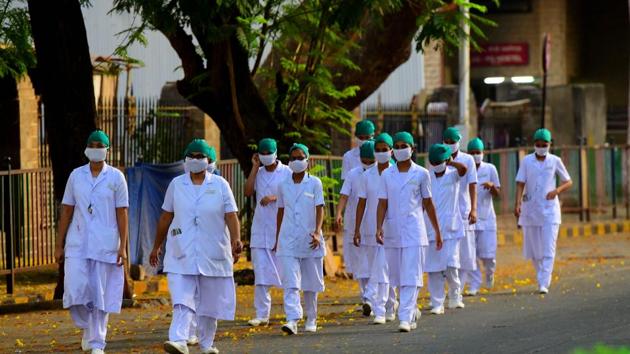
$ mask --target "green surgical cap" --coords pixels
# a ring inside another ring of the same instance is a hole
[[[539,140],[541,140],[547,142],[551,142],[552,136],[551,137],[551,133],[548,129],[542,128],[536,131],[534,135],[534,141]]]
[[[374,146],[375,144],[373,140],[368,140],[363,143],[360,148],[360,158],[373,159],[374,159]]]
[[[93,142],[99,142],[103,144],[107,147],[109,148],[110,146],[110,142],[109,138],[105,132],[97,129],[89,135],[86,145],[88,145]]]
[[[185,151],[185,155],[188,155],[192,153],[201,153],[213,161],[216,161],[216,152],[214,148],[209,146],[207,142],[203,139],[193,139],[187,147]]]
[[[265,138],[261,140],[260,141],[258,145],[258,152],[268,151],[273,154],[277,151],[277,142],[273,139],[269,138]]]
[[[415,146],[413,136],[408,132],[402,131],[397,133],[396,133],[393,138],[393,142],[396,142],[401,141],[410,145]]]
[[[375,131],[375,127],[371,120],[362,120],[357,123],[355,129],[355,136],[366,135],[373,135]]]
[[[448,127],[443,133],[443,141],[450,140],[452,140],[456,142],[460,141],[462,137],[458,129],[454,127]]]
[[[435,144],[430,147],[429,152],[429,161],[432,163],[440,163],[444,161],[448,160],[451,155],[451,151],[450,147],[444,144]]]
[[[303,151],[307,158],[309,158],[309,150],[307,146],[303,144],[299,143],[294,143],[291,147],[289,151],[289,155],[290,154],[295,150],[298,149]]]
[[[479,138],[478,137],[473,139],[468,143],[467,150],[470,151],[476,150],[483,151],[484,149],[484,145],[483,141]]]
[[[386,143],[391,149],[393,146],[393,140],[391,136],[387,133],[381,133],[376,137],[374,141],[376,146],[377,143]]]

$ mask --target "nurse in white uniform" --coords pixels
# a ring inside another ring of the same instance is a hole
[[[369,316],[371,313],[371,295],[367,291],[368,282],[370,274],[368,270],[364,267],[360,267],[362,249],[355,246],[353,241],[354,237],[357,205],[359,199],[358,195],[361,183],[361,177],[364,171],[374,165],[374,142],[370,140],[363,143],[360,148],[361,167],[357,167],[350,171],[343,182],[336,214],[336,223],[339,228],[343,228],[343,258],[346,272],[352,274],[359,284],[360,295],[362,299],[364,316]]]
[[[421,313],[418,309],[417,302],[418,293],[423,284],[423,268],[425,252],[428,242],[423,213],[426,209],[430,221],[436,231],[436,239],[441,241],[441,235],[434,206],[431,197],[431,192],[429,172],[424,168],[414,163],[411,158],[415,147],[412,135],[407,132],[399,132],[394,137],[394,155],[397,161],[396,165],[389,168],[382,173],[381,186],[379,192],[379,202],[377,210],[377,242],[385,245],[386,256],[388,264],[390,285],[399,288],[400,305],[398,310],[399,324],[399,331],[406,332],[416,328]],[[387,230],[383,229],[386,224]]]
[[[436,211],[442,234],[443,249],[438,248],[440,240],[436,239],[436,232],[427,220],[427,228],[429,239],[429,245],[425,265],[425,270],[428,274],[428,286],[431,303],[431,313],[437,315],[444,314],[444,303],[445,299],[444,284],[446,279],[449,289],[449,309],[462,308],[461,287],[458,271],[460,266],[459,251],[459,243],[463,236],[462,225],[458,207],[458,200],[460,181],[467,173],[466,167],[462,164],[452,160],[450,147],[442,144],[433,144],[429,150],[430,172],[433,201],[436,207]]]
[[[350,171],[355,168],[361,166],[360,150],[360,146],[366,141],[373,139],[375,131],[375,125],[369,120],[361,120],[355,126],[355,142],[356,146],[350,150],[343,154],[342,165],[341,179],[345,180]]]
[[[556,242],[561,220],[561,210],[558,196],[572,186],[572,182],[565,166],[559,157],[549,153],[551,142],[551,133],[545,128],[536,131],[534,136],[535,152],[525,156],[521,162],[516,178],[517,185],[515,207],[515,214],[519,219],[518,223],[523,229],[523,251],[526,259],[531,259],[537,274],[539,292],[543,294],[548,293],[551,280],[556,250]],[[560,185],[556,185],[556,177],[560,178]]]
[[[64,284],[63,307],[69,309],[75,325],[83,330],[81,345],[82,350],[94,353],[103,353],[106,345],[107,324],[109,313],[119,313],[121,309],[124,280],[123,262],[126,258],[126,248],[128,232],[128,193],[126,181],[122,172],[107,165],[105,159],[110,145],[108,136],[102,131],[97,130],[88,137],[85,153],[90,163],[74,170],[68,179],[62,202],[55,256],[57,262],[64,264]]]
[[[477,269],[476,257],[475,225],[477,218],[477,173],[473,157],[460,150],[460,141],[462,137],[458,129],[454,127],[448,127],[443,134],[443,142],[451,148],[453,161],[466,165],[467,172],[460,182],[459,199],[458,206],[462,221],[462,225],[464,236],[460,241],[460,278],[461,286],[460,293],[462,293],[468,278],[468,274]],[[463,301],[459,303],[463,306]]]
[[[468,144],[468,153],[472,155],[476,165],[479,188],[477,189],[478,195],[478,218],[475,226],[477,261],[477,269],[470,274],[470,287],[468,293],[473,296],[477,294],[482,284],[482,278],[481,267],[485,268],[485,284],[487,289],[493,288],[494,284],[494,275],[496,268],[497,232],[497,226],[496,217],[493,204],[493,198],[499,197],[500,189],[500,183],[498,173],[496,167],[490,163],[483,162],[483,157],[484,145],[482,139],[474,138]]]
[[[377,162],[376,166],[371,167],[361,174],[358,196],[359,200],[357,206],[354,234],[354,245],[360,248],[359,267],[358,275],[366,272],[369,276],[366,293],[370,294],[370,299],[366,304],[370,305],[370,309],[364,309],[364,315],[373,312],[375,317],[373,323],[382,324],[395,319],[395,313],[397,305],[395,290],[389,286],[388,268],[384,247],[376,242],[376,216],[379,199],[378,194],[381,183],[382,174],[391,164],[393,142],[392,137],[386,133],[381,133],[375,139],[374,150],[373,154]]]
[[[256,317],[248,322],[251,326],[267,325],[269,320],[271,305],[270,287],[281,287],[281,281],[278,262],[276,256],[272,251],[275,244],[278,189],[279,184],[291,176],[291,170],[277,158],[277,143],[274,139],[266,138],[260,141],[258,145],[258,153],[252,157],[253,166],[245,185],[245,196],[250,197],[256,194],[256,204],[251,231],[250,245],[251,255],[255,278],[254,301],[256,312]]]
[[[289,335],[298,333],[298,322],[306,312],[305,332],[317,332],[317,294],[324,291],[323,268],[323,258],[325,254],[325,248],[322,229],[324,210],[324,200],[322,183],[318,178],[307,173],[309,153],[308,148],[302,144],[294,144],[290,149],[290,158],[289,167],[292,171],[292,176],[281,183],[278,190],[278,205],[276,245],[275,249],[282,268],[282,285],[284,289],[284,306],[287,322],[281,329]],[[304,312],[300,300],[300,290],[303,290],[305,310]]]
[[[242,248],[240,237],[240,225],[237,214],[237,208],[230,186],[226,180],[207,171],[208,159],[217,160],[205,139],[195,139],[187,146],[185,163],[190,172],[173,179],[168,187],[162,207],[163,211],[158,223],[155,243],[150,256],[151,266],[157,266],[161,246],[166,238],[166,251],[164,259],[164,271],[167,275],[173,310],[173,316],[169,332],[169,340],[164,343],[164,350],[169,353],[188,353],[187,341],[190,337],[190,324],[196,317],[201,353],[219,353],[214,346],[214,340],[217,327],[217,320],[234,320],[236,301],[233,273],[233,263],[237,260]],[[229,232],[229,236],[226,232],[226,225]]]

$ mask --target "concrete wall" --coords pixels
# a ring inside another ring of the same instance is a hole
[[[39,168],[39,156],[40,152],[39,137],[38,100],[36,96],[30,78],[24,75],[17,83],[19,110],[20,160],[20,168],[25,169]]]
[[[577,85],[572,85],[572,91],[575,114],[576,130],[581,136],[585,138],[588,145],[602,144],[606,142],[606,110],[607,104],[605,86],[602,84],[579,84]]]

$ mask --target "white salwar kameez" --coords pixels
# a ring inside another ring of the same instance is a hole
[[[291,170],[278,160],[276,168],[270,172],[263,166],[259,168],[255,181],[256,205],[252,224],[250,244],[251,255],[255,278],[254,303],[257,319],[268,319],[270,315],[271,304],[270,287],[281,287],[280,265],[274,252],[271,251],[275,245],[276,229],[277,201],[264,206],[260,203],[263,198],[270,195],[277,196],[279,184],[291,176]]]
[[[230,238],[226,231],[225,214],[238,211],[232,192],[226,180],[221,177],[206,172],[205,179],[201,185],[194,185],[188,173],[174,178],[168,186],[162,209],[175,214],[168,231],[164,264],[164,271],[167,275],[173,308],[173,317],[169,331],[169,340],[184,345],[191,336],[190,329],[193,318],[196,318],[201,349],[205,350],[213,347],[217,324],[217,320],[234,320],[236,299],[233,275],[233,262]]]
[[[427,170],[412,162],[409,170],[405,173],[400,173],[397,166],[393,166],[382,172],[381,185],[379,192],[379,199],[385,199],[388,203],[384,233],[384,239],[385,253],[388,265],[390,286],[398,288],[399,292],[400,305],[398,311],[399,321],[411,323],[416,322],[417,300],[419,290],[423,285],[422,272],[425,254],[428,243],[422,205],[423,200],[431,197],[430,178]]]
[[[457,169],[448,166],[442,176],[437,177],[434,171],[430,171],[432,194],[443,242],[442,250],[436,250],[436,234],[425,212],[425,221],[430,242],[427,252],[427,260],[425,264],[425,270],[428,274],[428,287],[430,295],[431,304],[433,308],[443,307],[445,299],[444,281],[448,282],[450,300],[459,302],[462,300],[461,293],[461,283],[459,278],[460,258],[459,252],[460,240],[464,238],[463,223],[460,216],[458,206],[458,199],[460,188],[460,180],[465,177],[459,177]]]
[[[84,331],[83,337],[92,349],[104,349],[106,344],[108,313],[119,313],[121,309],[124,280],[124,272],[122,267],[116,264],[120,241],[116,212],[117,208],[129,207],[127,186],[124,176],[120,171],[105,164],[98,176],[93,178],[88,164],[74,170],[69,177],[61,204],[74,207],[73,216],[67,232],[65,243],[64,284],[63,307],[69,308],[75,325]]]
[[[500,188],[500,182],[496,168],[492,163],[481,162],[477,170],[478,181],[477,190],[477,210],[478,218],[475,227],[477,262],[477,269],[469,274],[470,289],[473,293],[480,289],[482,282],[482,277],[481,268],[485,268],[485,279],[487,285],[493,282],[496,267],[497,233],[497,228],[496,217],[493,204],[493,197],[490,190],[486,190],[483,186],[484,183],[491,182],[495,187]]]
[[[317,294],[324,291],[323,266],[323,258],[325,254],[323,235],[319,235],[322,244],[316,250],[310,249],[311,236],[316,230],[316,207],[324,205],[323,190],[321,182],[318,178],[307,173],[300,183],[294,183],[292,176],[286,179],[279,185],[277,205],[285,210],[279,232],[277,254],[282,270],[282,286],[284,290],[284,310],[288,321],[297,321],[302,319],[304,312],[300,302],[300,289],[304,294],[304,304],[306,308],[307,321],[316,321],[317,313]]]
[[[546,200],[546,195],[556,188],[556,176],[563,182],[569,181],[570,177],[561,159],[553,154],[548,154],[543,161],[537,161],[535,154],[528,154],[521,162],[516,178],[516,182],[525,183],[525,190],[522,203],[519,224],[523,229],[523,251],[525,259],[531,259],[537,274],[538,286],[547,288],[550,286],[556,250],[556,242],[561,221],[560,199],[556,196],[553,200]]]

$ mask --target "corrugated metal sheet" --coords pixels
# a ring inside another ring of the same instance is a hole
[[[158,96],[163,85],[168,81],[175,81],[183,77],[183,72],[179,68],[181,61],[166,39],[161,33],[153,31],[145,33],[148,40],[148,46],[135,45],[129,49],[129,55],[144,62],[145,67],[132,70],[132,85],[134,95],[139,97]],[[129,14],[108,14],[112,7],[112,0],[93,1],[91,7],[83,8],[83,13],[91,55],[95,57],[112,55],[115,48],[124,40],[124,35],[118,36],[116,34],[131,27],[135,20],[136,26],[141,19]],[[124,95],[124,91],[126,79],[126,74],[122,72],[119,83],[119,95]]]
[[[412,48],[412,53],[408,61],[403,64],[399,67],[382,83],[380,87],[365,100],[361,105],[361,114],[363,118],[367,106],[377,104],[379,94],[382,105],[398,105],[403,104],[407,105],[411,103],[412,97],[420,91],[424,86],[424,73],[423,69],[424,65],[422,53],[418,53],[415,49],[415,42],[411,44]]]

